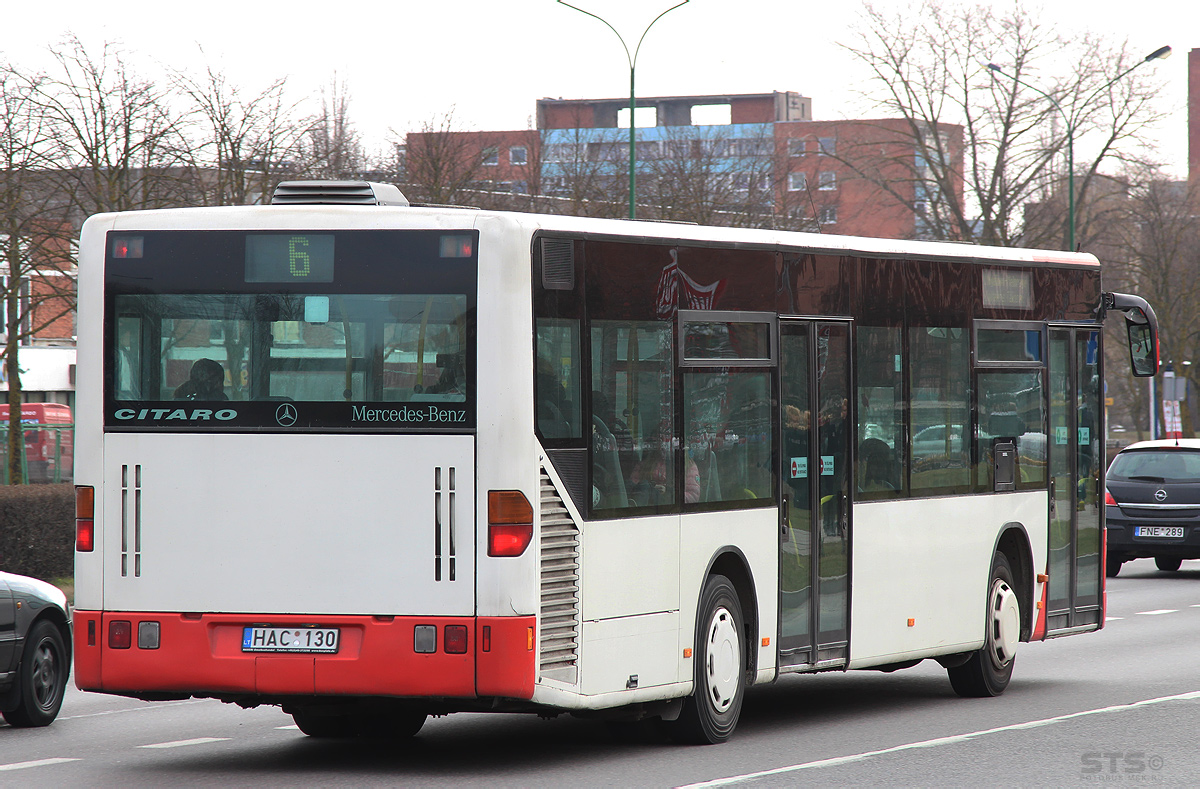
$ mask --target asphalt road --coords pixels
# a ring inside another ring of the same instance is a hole
[[[684,748],[655,738],[652,730],[636,742],[616,742],[604,724],[564,716],[551,720],[511,715],[458,715],[429,721],[414,741],[397,744],[310,740],[277,708],[242,709],[207,700],[151,704],[70,690],[60,718],[46,730],[19,730],[0,725],[0,786],[371,786],[375,785],[664,786],[737,783],[772,785],[1007,786],[1113,784],[1196,785],[1200,771],[1200,561],[1188,562],[1175,574],[1159,573],[1151,560],[1137,560],[1109,582],[1109,622],[1103,632],[1021,646],[1013,682],[1000,699],[966,700],[954,696],[943,670],[931,661],[897,673],[860,672],[788,677],[748,695],[739,730],[727,745]]]

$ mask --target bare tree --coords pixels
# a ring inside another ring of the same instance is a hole
[[[57,63],[57,71],[39,85],[38,95],[55,143],[51,155],[59,173],[60,187],[82,214],[180,205],[192,202],[185,170],[188,163],[183,132],[186,122],[172,106],[170,92],[137,75],[116,43],[105,43],[96,58],[73,36],[51,51]]]
[[[541,129],[540,134],[541,161],[542,167],[541,192],[550,198],[554,212],[568,215],[613,218],[626,216],[628,208],[627,135],[616,129],[584,129],[582,121],[577,121],[575,129]]]
[[[1125,220],[1115,225],[1121,230],[1122,265],[1111,266],[1107,274],[1106,288],[1129,289],[1147,298],[1156,310],[1160,328],[1160,346],[1163,362],[1173,361],[1176,377],[1187,378],[1194,393],[1200,381],[1200,334],[1200,222],[1200,193],[1196,184],[1147,179],[1133,189]],[[1118,351],[1105,378],[1115,402],[1129,403],[1132,410],[1129,421],[1139,423],[1148,410],[1146,384],[1129,376],[1125,344],[1122,337],[1109,345]],[[1193,434],[1193,415],[1184,405],[1184,434]]]
[[[640,202],[651,204],[660,219],[693,222],[712,225],[758,226],[768,223],[772,208],[772,171],[774,141],[765,135],[733,139],[725,127],[715,126],[666,127],[657,148],[645,155],[646,175],[639,190]]]
[[[1059,245],[1066,211],[1058,208],[1056,221],[1025,224],[1024,205],[1030,202],[1065,204],[1065,152],[1069,142],[1074,142],[1076,202],[1084,205],[1104,163],[1135,160],[1142,133],[1154,119],[1150,104],[1155,82],[1150,71],[1128,73],[1140,61],[1124,47],[1089,35],[1062,35],[1017,3],[1000,12],[986,5],[949,5],[936,0],[925,0],[912,7],[889,13],[867,4],[857,32],[857,42],[846,48],[870,70],[873,78],[864,98],[887,116],[904,119],[895,134],[906,153],[900,157],[885,153],[870,158],[847,150],[843,159],[900,201],[921,204],[926,235],[936,238],[977,241],[984,244],[1041,246]],[[1076,237],[1086,245],[1095,225],[1084,210]],[[952,128],[962,128],[962,165],[957,165]]]
[[[301,140],[299,169],[307,177],[333,180],[358,178],[367,167],[366,156],[358,133],[351,119],[350,109],[351,99],[349,91],[344,81],[339,81],[335,73],[328,88],[322,90],[321,107],[318,113],[310,119]]]
[[[7,450],[6,472],[9,483],[21,483],[24,457],[24,433],[21,420],[22,386],[18,355],[21,342],[75,309],[75,300],[71,245],[74,228],[67,220],[67,205],[45,176],[46,156],[52,142],[49,127],[38,100],[42,77],[24,74],[7,64],[0,67],[0,243],[3,247],[2,290],[4,309],[4,360],[8,391]]]
[[[452,107],[442,115],[423,121],[418,131],[408,135],[406,149],[406,183],[410,198],[436,204],[457,204],[467,202],[464,198],[484,177],[484,153],[489,146],[478,135],[459,129]]]
[[[197,185],[201,203],[209,205],[244,205],[265,202],[273,187],[280,179],[293,173],[301,126],[292,118],[297,106],[284,98],[285,79],[277,80],[258,93],[247,96],[237,85],[230,84],[226,76],[210,67],[199,80],[178,72],[175,77],[178,92],[190,100],[195,111],[197,139],[189,154],[200,181]]]

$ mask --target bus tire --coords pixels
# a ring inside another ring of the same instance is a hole
[[[1155,557],[1155,563],[1158,570],[1166,572],[1174,572],[1180,569],[1182,562],[1181,558],[1173,557],[1161,557]]]
[[[14,709],[2,713],[4,718],[12,727],[44,727],[54,721],[62,705],[69,667],[63,636],[51,621],[43,620],[33,626],[26,639],[17,676],[19,687],[17,692],[18,704]]]
[[[357,732],[356,720],[355,716],[347,714],[323,714],[318,710],[307,708],[297,708],[292,711],[293,720],[302,733],[308,736],[316,738],[347,738],[356,736]]]
[[[685,700],[678,720],[671,722],[671,735],[678,741],[696,744],[717,744],[727,740],[736,726],[742,706],[746,683],[746,649],[744,643],[743,612],[736,589],[726,577],[714,574],[707,579],[698,610],[695,641],[693,694]]]
[[[1013,587],[1013,575],[1008,558],[998,551],[994,556],[989,580],[986,613],[986,631],[984,647],[976,652],[962,665],[947,669],[951,684],[955,692],[961,697],[992,697],[1000,695],[1009,684],[1015,662],[1016,645],[1019,641],[1022,621],[1019,598]]]

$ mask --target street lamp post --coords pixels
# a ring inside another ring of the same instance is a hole
[[[691,1],[683,0],[665,10],[647,25],[631,55],[623,36],[607,21],[594,13],[584,10],[562,0],[557,0],[558,3],[573,9],[598,20],[616,34],[626,53],[630,76],[630,88],[629,107],[630,117],[629,140],[629,219],[636,219],[636,203],[635,192],[636,178],[635,174],[636,160],[636,127],[634,119],[635,113],[635,66],[640,47],[651,27],[660,19],[671,11]]]
[[[1018,78],[1003,71],[1001,67],[994,63],[989,63],[985,66],[992,72],[994,78],[997,74],[1008,77],[1018,84],[1030,89],[1046,98],[1065,120],[1067,132],[1068,179],[1068,251],[1076,251],[1075,232],[1075,202],[1073,146],[1076,129],[1074,120],[1062,107],[1058,100],[1048,93]],[[1084,107],[1101,92],[1126,76],[1135,69],[1147,62],[1168,57],[1172,50],[1170,46],[1163,46],[1148,55],[1098,88],[1083,103]]]

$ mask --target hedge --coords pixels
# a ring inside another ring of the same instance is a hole
[[[33,485],[0,485],[0,569],[10,572],[47,580],[72,576],[74,556],[74,486],[70,484],[37,484]]]

